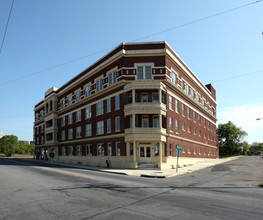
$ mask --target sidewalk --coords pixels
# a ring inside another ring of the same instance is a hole
[[[109,168],[109,169],[101,167],[96,167],[86,166],[82,165],[68,164],[57,162],[52,162],[52,164],[63,165],[68,165],[72,167],[80,168],[89,170],[93,170],[103,172],[113,173],[123,175],[137,176],[155,178],[165,178],[172,177],[189,173],[202,169],[220,164],[233,160],[240,158],[237,156],[238,157],[234,157],[223,159],[208,159],[186,167],[178,168],[178,172],[176,172],[176,169],[158,170],[159,169],[153,170],[149,170],[127,169],[113,169]],[[49,161],[36,160],[45,163],[50,163]],[[34,158],[29,160],[34,160],[35,162]]]

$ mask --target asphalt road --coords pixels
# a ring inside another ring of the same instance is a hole
[[[171,178],[157,179],[120,175],[63,166],[44,164],[40,162],[20,159],[0,159],[0,219],[24,219],[28,220],[45,219],[133,219],[206,219],[212,220],[217,219],[263,219],[263,188],[255,187],[258,183],[263,182],[263,157],[246,157],[189,174]]]

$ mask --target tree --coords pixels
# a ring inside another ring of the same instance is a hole
[[[217,133],[219,140],[219,149],[220,155],[228,156],[241,154],[241,150],[238,146],[238,144],[243,138],[243,137],[248,134],[240,128],[235,125],[230,121],[227,122],[229,123],[223,124],[219,124],[218,126]]]
[[[254,142],[254,144],[253,142],[250,148],[250,154],[252,155],[256,154],[254,153],[258,151],[263,151],[263,143],[258,143]]]
[[[7,135],[3,136],[0,140],[0,153],[4,153],[7,156],[11,156],[15,151],[15,149],[18,143],[18,139],[17,136],[11,135]]]
[[[249,144],[245,141],[243,142],[237,144],[239,145],[237,145],[239,149],[240,149],[242,154],[245,155],[249,155],[250,149],[250,148]]]

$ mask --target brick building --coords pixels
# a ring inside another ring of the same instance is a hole
[[[211,84],[205,86],[178,56],[166,42],[150,42],[146,43],[122,43],[60,88],[53,87],[46,92],[43,100],[35,106],[34,139],[36,155],[43,158],[52,150],[55,154],[55,160],[63,162],[75,163],[96,166],[105,166],[106,157],[110,158],[112,167],[133,168],[146,163],[164,169],[176,164],[176,145],[181,147],[180,163],[184,164],[202,158],[217,158],[219,153],[216,131],[216,92]]]

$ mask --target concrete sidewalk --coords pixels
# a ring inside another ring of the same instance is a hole
[[[96,167],[86,166],[82,165],[68,164],[57,162],[52,162],[52,164],[63,165],[67,165],[73,167],[85,169],[111,173],[125,175],[137,176],[153,178],[163,178],[172,177],[189,173],[202,169],[209,167],[210,167],[233,160],[240,158],[237,156],[238,157],[234,157],[223,159],[208,159],[201,162],[196,163],[190,166],[179,168],[177,173],[176,170],[177,169],[158,170],[159,169],[151,170],[127,169],[113,169],[109,168],[109,169],[101,167]],[[51,163],[47,161],[37,160],[37,161],[41,162],[46,163]],[[35,161],[34,159],[29,159]]]

